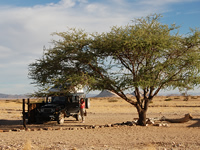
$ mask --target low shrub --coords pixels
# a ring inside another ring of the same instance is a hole
[[[165,101],[171,101],[173,99],[169,98],[166,98]]]
[[[108,102],[118,102],[118,100],[113,99],[109,99],[111,100],[108,100]]]
[[[181,99],[179,97],[175,97],[174,99]]]

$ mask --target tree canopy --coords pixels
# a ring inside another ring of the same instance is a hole
[[[53,33],[62,39],[53,41],[54,47],[47,50],[42,57],[35,62],[29,65],[29,78],[34,80],[39,87],[48,87],[57,84],[63,84],[67,82],[71,83],[72,87],[81,84],[91,90],[102,90],[106,89],[115,93],[128,102],[136,107],[139,115],[138,124],[145,125],[146,116],[146,112],[150,101],[158,94],[161,89],[188,88],[192,88],[198,85],[200,80],[200,31],[197,29],[191,29],[191,32],[185,35],[180,35],[178,31],[179,27],[174,24],[170,25],[160,23],[159,20],[161,16],[156,14],[143,18],[135,19],[133,23],[118,27],[116,26],[112,27],[110,32],[104,33],[87,33],[83,30],[71,29],[67,32]],[[124,92],[129,89],[135,92],[136,101],[129,99]],[[142,96],[140,92],[142,89]]]

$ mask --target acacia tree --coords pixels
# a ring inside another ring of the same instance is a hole
[[[115,93],[123,99],[136,107],[139,116],[138,123],[140,125],[146,125],[146,115],[149,104],[161,89],[177,88],[192,88],[199,84],[200,78],[199,70],[200,66],[199,60],[200,58],[200,33],[198,29],[192,30],[191,28],[191,33],[187,35],[182,36],[175,31],[180,28],[174,24],[170,26],[159,23],[160,15],[152,15],[144,18],[136,19],[134,23],[121,27],[112,27],[110,32],[104,33],[94,33],[89,35],[82,30],[73,29],[67,32],[54,33],[63,39],[54,42],[54,47],[46,51],[41,59],[29,65],[29,77],[35,81],[39,86],[43,86],[59,84],[63,84],[67,82],[71,83],[72,87],[81,84],[87,86],[88,90],[101,90],[106,89]],[[136,100],[133,100],[127,97],[124,93],[127,89],[134,91]]]

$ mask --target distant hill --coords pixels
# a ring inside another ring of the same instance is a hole
[[[104,90],[97,95],[94,97],[120,97],[118,95],[113,92],[112,92],[108,90]]]
[[[86,94],[87,99],[88,98],[94,97],[98,94]]]
[[[28,98],[28,96],[21,94],[23,95],[18,95],[4,94],[0,93],[0,98],[6,98],[15,99],[24,98]]]

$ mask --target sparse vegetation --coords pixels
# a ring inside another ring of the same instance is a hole
[[[188,101],[189,99],[189,97],[186,97],[182,100],[184,101]]]
[[[171,98],[166,98],[165,101],[171,101],[173,99]]]
[[[108,102],[118,102],[118,100],[114,99],[109,99]]]
[[[71,149],[74,147],[85,149],[132,149],[134,144],[134,149],[173,149],[175,144],[177,149],[200,149],[199,136],[200,138],[199,129],[200,125],[199,118],[200,104],[199,103],[200,97],[192,101],[182,102],[183,96],[156,96],[155,100],[149,109],[148,117],[150,118],[166,116],[168,118],[180,118],[187,113],[191,113],[194,119],[184,124],[169,124],[169,127],[158,127],[160,126],[153,127],[149,126],[144,128],[138,127],[133,127],[125,126],[105,128],[92,129],[88,129],[85,131],[80,128],[92,125],[100,125],[120,123],[134,120],[133,118],[137,118],[137,112],[132,109],[132,106],[120,98],[115,97],[91,98],[91,109],[88,109],[88,115],[84,124],[75,122],[70,119],[66,119],[61,131],[57,130],[60,126],[52,122],[44,124],[27,124],[27,128],[34,129],[47,128],[49,127],[56,130],[25,131],[22,133],[15,133],[16,131],[0,133],[0,148],[5,149],[16,149],[29,150],[30,146],[34,150],[39,149],[43,150],[50,149]],[[0,130],[2,129],[8,131],[11,129],[18,129],[22,127],[21,117],[20,117],[22,110],[20,111],[22,104],[16,102],[13,100],[8,103],[4,100],[0,102],[0,112],[1,124],[4,120],[4,123],[0,125]],[[152,143],[152,138],[159,142]],[[174,137],[173,142],[170,143],[172,135]],[[187,126],[195,126],[198,128],[191,128]],[[84,135],[90,142],[85,141]],[[170,101],[163,101],[166,99],[173,99]],[[31,142],[27,140],[31,137]],[[104,145],[97,143],[107,143]],[[65,128],[70,128],[70,130],[66,130]],[[144,129],[146,132],[144,137]],[[52,145],[48,143],[52,141]],[[109,102],[113,100],[115,102]],[[76,140],[72,140],[76,138]]]
[[[191,96],[191,99],[198,99],[198,96]]]

